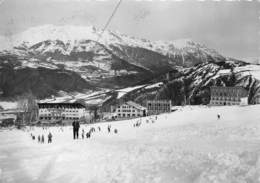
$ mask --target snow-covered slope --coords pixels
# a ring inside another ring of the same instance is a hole
[[[254,99],[260,92],[260,66],[251,64],[245,62],[230,60],[225,62],[211,63],[202,63],[190,68],[178,68],[173,72],[169,78],[163,77],[161,76],[151,81],[155,86],[159,83],[158,87],[152,88],[148,86],[144,87],[128,92],[126,97],[122,95],[126,100],[132,100],[142,104],[146,106],[146,100],[160,99],[164,99],[171,100],[173,105],[196,104],[208,104],[210,100],[210,86],[241,86],[247,90],[249,98],[249,103],[254,103]]]
[[[254,65],[243,62],[231,61],[225,61],[227,62],[215,63],[206,63],[200,64],[195,67],[190,68],[182,70],[178,73],[178,77],[172,79],[166,84],[165,84],[157,94],[157,97],[168,98],[166,97],[171,97],[175,104],[179,105],[184,103],[199,104],[207,104],[210,99],[210,86],[242,86],[248,91],[249,95],[249,103],[253,103],[254,98],[260,91],[260,69],[259,65]],[[169,91],[174,94],[170,96],[166,93]],[[173,88],[171,87],[176,86]]]
[[[87,125],[81,125],[79,140],[72,140],[72,127],[51,127],[46,130],[36,127],[31,130],[20,131],[15,129],[11,130],[0,130],[0,181],[14,183],[18,182],[23,183],[33,182],[80,183],[90,182],[107,183],[117,182],[124,183],[207,183],[227,183],[231,182],[258,183],[260,179],[260,134],[259,115],[260,105],[255,106],[237,107],[193,107],[189,106],[182,108],[175,112],[168,114],[159,115],[156,121],[154,116],[141,119],[142,123],[138,129],[132,126],[137,120],[130,120],[107,123],[102,123]],[[96,129],[90,139],[81,139],[82,128],[87,133],[92,126]],[[46,145],[46,136],[50,131],[53,135],[53,143]],[[37,135],[45,135],[45,144],[37,143]],[[109,123],[112,127],[112,133],[108,133],[107,128]],[[32,140],[30,133],[36,136],[36,140]],[[221,119],[217,121],[217,114],[221,115]],[[101,126],[101,132],[98,131],[97,126]],[[114,129],[118,130],[117,134],[113,133]]]

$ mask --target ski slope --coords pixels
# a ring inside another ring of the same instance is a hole
[[[59,127],[50,127],[47,131],[37,127],[32,130],[19,131],[15,129],[0,131],[0,182],[11,182],[28,183],[32,182],[79,183],[112,183],[189,183],[193,182],[198,183],[244,183],[249,182],[255,183],[260,182],[260,105],[253,106],[233,106],[217,107],[193,106],[179,107],[177,111],[172,113],[159,115],[156,121],[155,116],[137,119],[90,125],[81,125],[81,130],[89,131],[90,127],[95,127],[96,131],[90,139],[81,139],[73,140],[71,127],[64,127],[62,132]],[[47,134],[50,130],[53,134],[53,144],[40,144],[30,138],[30,133],[36,135]],[[112,129],[118,129],[118,133],[107,133],[107,124],[112,124]],[[139,128],[132,126],[138,120],[143,122]],[[221,119],[217,120],[217,114],[221,114]],[[97,131],[97,126],[101,126],[101,131]]]

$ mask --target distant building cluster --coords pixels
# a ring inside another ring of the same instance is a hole
[[[247,90],[242,87],[238,86],[232,87],[212,86],[211,88],[210,86],[210,91],[211,95],[210,100],[210,105],[247,105],[248,103],[248,94]]]
[[[88,118],[88,122],[93,122],[93,118],[96,116],[100,116],[98,119],[108,120],[107,119],[113,120],[120,119],[127,119],[147,116],[148,115],[158,115],[158,114],[171,112],[172,108],[171,100],[148,100],[145,107],[132,101],[122,101],[116,104],[108,106],[111,107],[111,111],[106,111],[106,118],[103,112],[97,106],[96,110],[92,111],[94,113],[92,116],[90,110],[87,110],[86,106],[79,103],[38,103],[37,116],[38,121],[44,123],[51,123],[57,121],[62,121],[62,123],[67,123],[75,121],[80,121],[84,118],[86,123]],[[209,105],[215,106],[234,105],[248,105],[248,98],[249,94],[247,90],[240,86],[229,87],[219,86],[211,86],[210,89],[210,100]],[[17,115],[24,116],[20,114],[29,113],[24,111],[4,111],[3,109],[0,113],[0,126],[11,124],[14,124],[17,119]],[[260,104],[260,93],[256,93],[251,100],[253,104]]]

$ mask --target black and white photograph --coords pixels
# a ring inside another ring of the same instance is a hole
[[[102,0],[0,0],[0,183],[260,183],[260,0]]]

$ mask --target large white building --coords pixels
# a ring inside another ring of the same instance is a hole
[[[130,101],[129,101],[125,103],[122,103],[124,104],[118,106],[114,111],[115,114],[117,118],[130,118],[137,117],[146,116],[147,111],[146,107],[144,107],[134,102]]]
[[[214,106],[223,105],[247,105],[248,103],[248,91],[242,87],[241,86],[229,87],[217,86],[213,86],[211,87],[210,88],[211,96],[210,101],[210,105],[216,105]]]
[[[158,115],[156,114],[171,112],[171,101],[169,100],[148,100],[147,103],[147,107],[148,115]]]
[[[39,111],[39,120],[57,120],[59,119],[64,120],[68,120],[72,121],[74,120],[78,120],[85,117],[86,113],[86,107],[79,103],[38,103]]]

